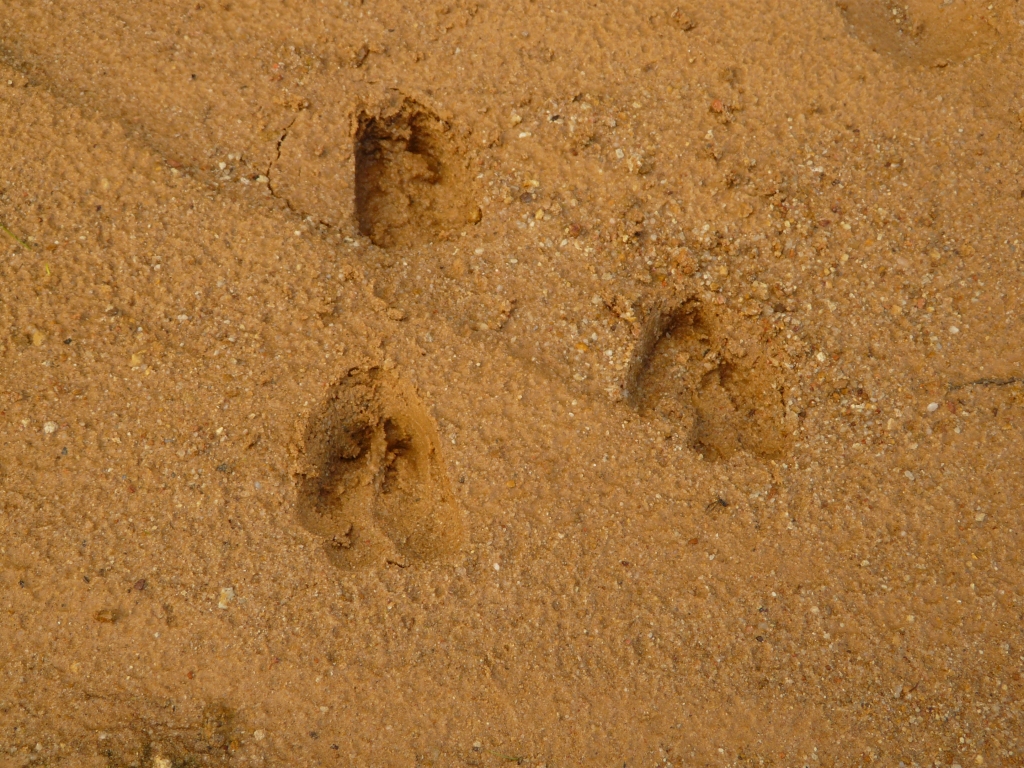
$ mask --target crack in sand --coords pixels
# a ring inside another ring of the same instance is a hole
[[[291,213],[303,219],[311,221],[320,226],[331,226],[329,223],[306,212],[296,208],[288,197],[279,193],[274,189],[272,173],[274,167],[281,159],[283,142],[287,139],[289,132],[298,119],[298,114],[284,127],[276,145],[276,152],[274,158],[270,161],[264,174],[267,180],[266,184],[271,197],[284,203],[285,208]]]
[[[997,378],[989,378],[988,377],[958,384],[948,384],[948,391],[955,391],[969,387],[978,386],[1007,386],[1015,383],[1024,384],[1024,377],[1010,377],[1001,379]]]
[[[273,187],[272,172],[273,168],[281,158],[282,150],[282,146],[288,135],[289,131],[298,119],[296,115],[284,128],[276,144],[276,153],[273,159],[268,165],[264,175],[267,177],[267,187],[271,196],[284,202],[289,211],[296,213],[287,197],[282,196],[277,193]]]

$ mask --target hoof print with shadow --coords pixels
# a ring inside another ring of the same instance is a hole
[[[355,193],[356,215],[360,232],[380,247],[420,245],[445,239],[452,232],[480,220],[480,209],[474,203],[472,179],[464,152],[450,125],[430,110],[410,99],[404,98],[392,106],[359,116],[356,134],[355,172]]]
[[[302,436],[295,476],[298,518],[304,527],[320,539],[327,557],[338,568],[349,571],[388,565],[403,567],[451,559],[461,550],[465,529],[449,485],[440,454],[440,444],[432,420],[409,383],[378,367],[352,369],[330,389],[325,401],[311,417]]]
[[[742,451],[763,459],[777,459],[789,450],[793,420],[785,405],[785,382],[779,366],[772,365],[755,329],[720,308],[707,306],[692,298],[678,301],[663,301],[648,309],[623,385],[625,400],[643,414],[661,417],[686,433],[689,446],[710,461],[728,459]]]

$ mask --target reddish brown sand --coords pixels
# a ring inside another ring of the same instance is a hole
[[[1018,0],[815,0],[694,3],[220,0],[146,2],[9,0],[0,22],[0,766],[688,766],[1024,766],[1024,530],[1024,4]]]

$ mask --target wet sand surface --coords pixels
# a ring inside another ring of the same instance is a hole
[[[729,3],[361,2],[13,2],[0,21],[0,766],[593,766],[1024,765],[1022,513],[1024,473],[1024,5],[1010,0],[867,0]]]

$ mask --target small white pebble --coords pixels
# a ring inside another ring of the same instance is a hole
[[[959,328],[955,326],[951,326],[949,329],[949,332],[954,335],[959,333]]]
[[[499,563],[495,563],[494,562],[493,567],[495,571],[499,571],[500,569],[500,565]]]
[[[55,433],[58,429],[58,423],[51,421],[46,421],[43,426],[43,432],[47,435],[51,435]]]
[[[927,413],[933,413],[938,410],[939,406],[938,402],[932,402],[927,407]]]
[[[975,520],[978,522],[982,522],[986,519],[986,515],[984,513],[980,513],[975,516]]]
[[[915,479],[914,473],[912,471],[908,470],[904,472],[905,477],[912,481]]]
[[[265,738],[266,734],[264,730],[260,729],[253,732],[253,738],[257,741],[261,741]]]
[[[820,362],[825,362],[827,358],[824,352],[819,351],[816,356],[816,359]]]
[[[218,604],[218,608],[222,610],[227,610],[228,606],[235,598],[235,590],[231,587],[225,587],[220,590]]]

